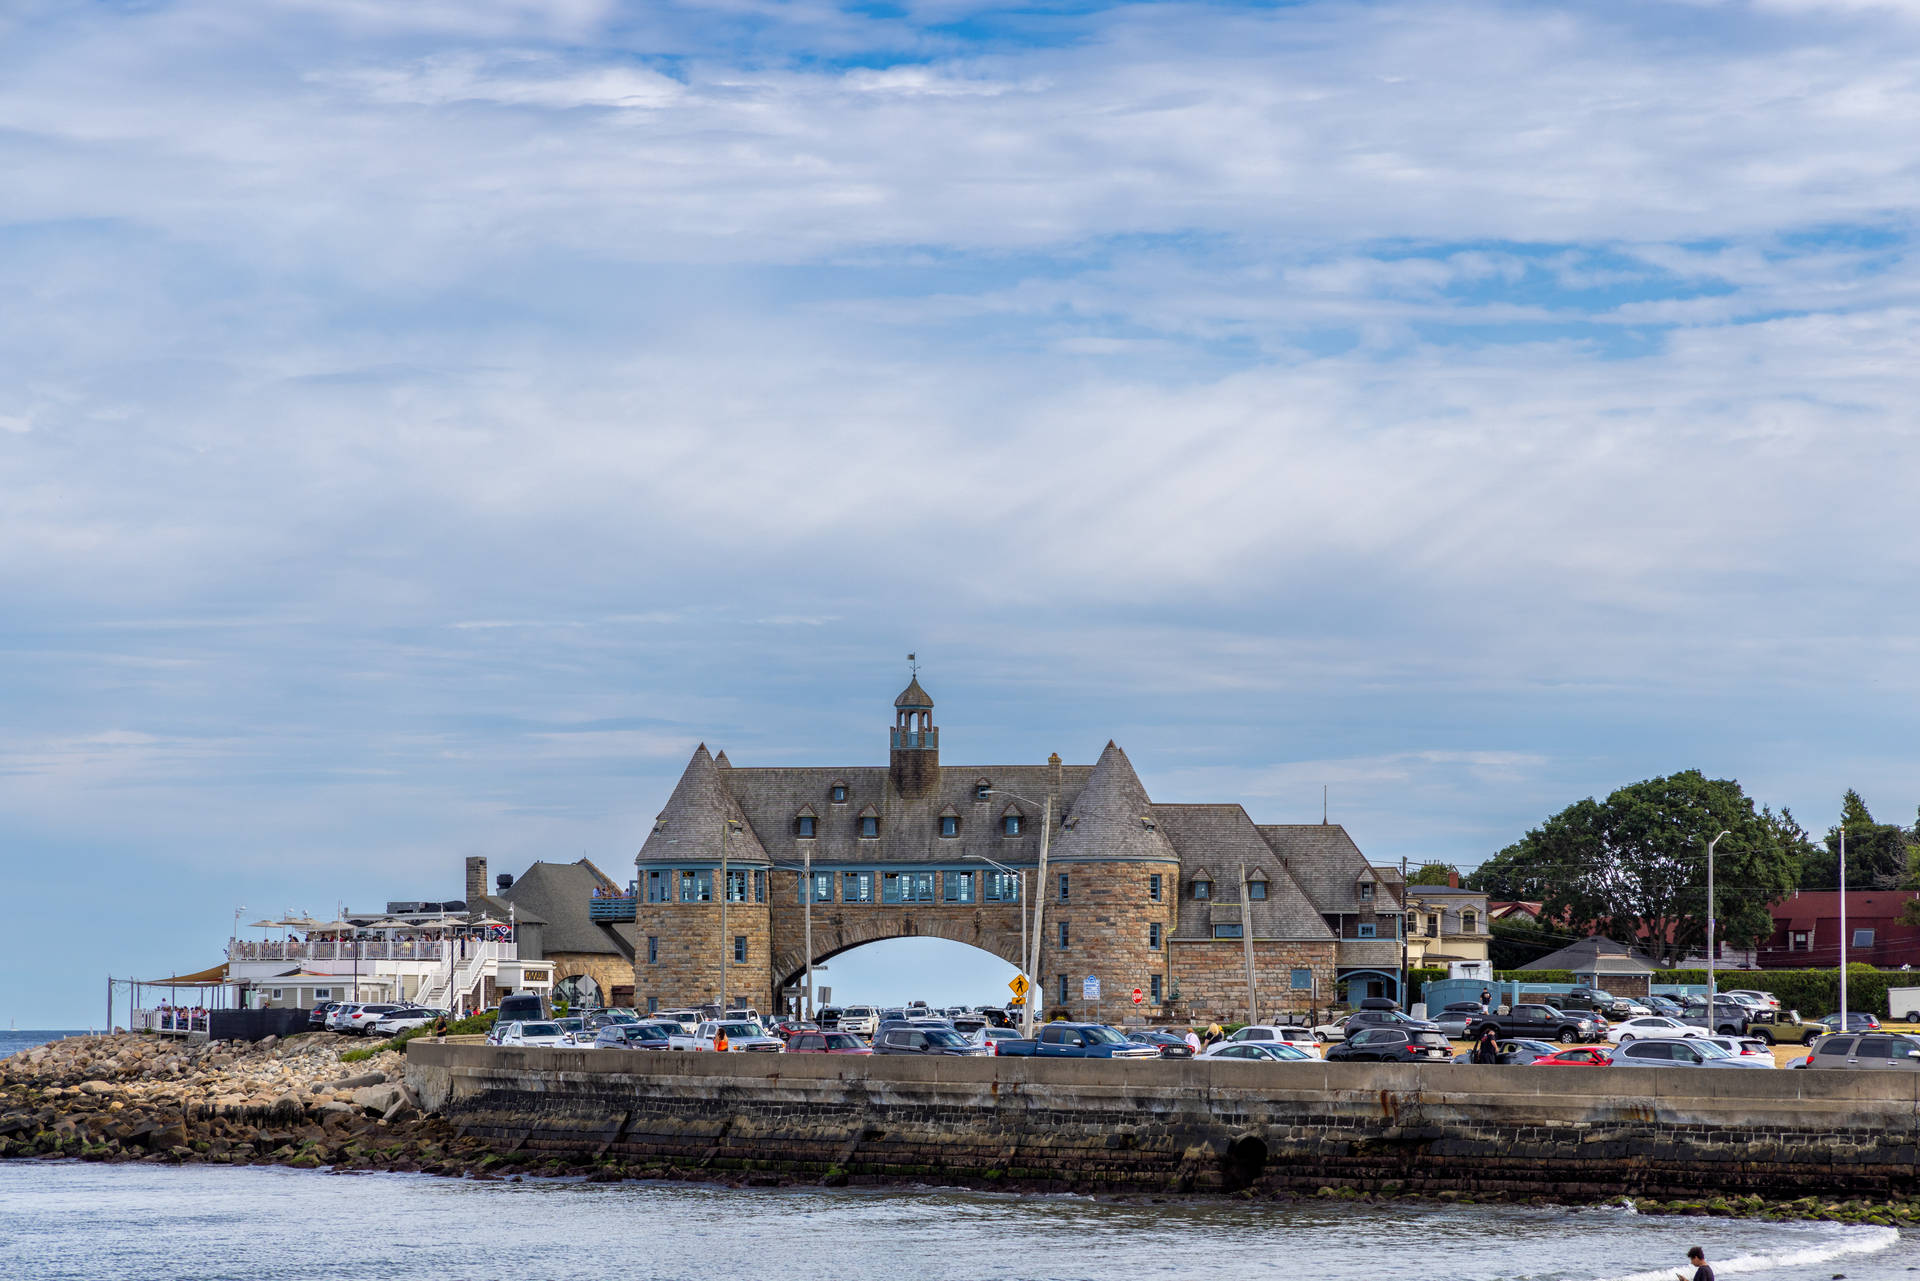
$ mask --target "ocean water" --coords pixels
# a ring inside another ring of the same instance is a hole
[[[43,1044],[73,1036],[89,1035],[85,1030],[10,1030],[0,1030],[0,1058],[37,1047]]]
[[[1476,1281],[1666,1281],[1686,1266],[1686,1249],[1700,1243],[1722,1277],[1770,1281],[1914,1281],[1920,1249],[1891,1229],[1812,1223],[1769,1223],[1639,1216],[1628,1210],[1180,1201],[1112,1201],[1066,1196],[1027,1197],[948,1190],[738,1190],[676,1184],[511,1183],[249,1167],[173,1167],[13,1161],[0,1163],[0,1279],[177,1278],[183,1281],[419,1281],[776,1278],[783,1281],[1112,1281],[1116,1278],[1377,1281],[1381,1276]]]

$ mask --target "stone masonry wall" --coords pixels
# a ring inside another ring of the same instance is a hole
[[[1178,1013],[1192,1023],[1248,1021],[1246,967],[1242,939],[1205,940],[1175,940],[1172,960],[1181,995]],[[1334,989],[1335,946],[1333,942],[1289,942],[1255,939],[1254,944],[1255,994],[1262,1020],[1284,1013],[1305,1015],[1317,990],[1323,1009]],[[1295,968],[1311,969],[1315,976],[1315,986],[1304,991],[1292,988],[1292,975]]]
[[[1179,886],[1178,867],[1135,863],[1058,863],[1049,865],[1042,927],[1043,941],[1038,969],[1044,999],[1039,1008],[1049,1014],[1058,1011],[1075,1020],[1120,1023],[1141,1020],[1130,993],[1139,987],[1150,1006],[1153,977],[1159,974],[1166,994],[1166,951],[1174,920],[1174,898]],[[1083,999],[1083,980],[1090,975],[1100,978],[1100,997],[1096,1002]],[[1155,872],[1162,876],[1162,899],[1156,903],[1149,896],[1149,876]],[[1151,925],[1161,926],[1160,947],[1151,947]],[[1062,875],[1068,878],[1069,896],[1065,902],[1058,895]],[[1067,947],[1061,948],[1060,925],[1067,924]],[[1061,978],[1067,980],[1062,1001]]]
[[[636,1010],[647,1011],[651,997],[662,1010],[719,1001],[723,957],[727,970],[725,982],[729,1008],[741,1002],[767,1015],[773,1008],[769,958],[771,945],[768,905],[756,903],[728,903],[726,937],[722,938],[720,903],[638,904],[635,924],[639,936],[631,976]],[[747,937],[747,962],[735,963],[733,937]],[[658,939],[657,961],[648,960],[648,936]]]
[[[1625,1195],[1912,1196],[1920,1147],[1920,1074],[1873,1072],[1684,1072],[1623,1068],[1581,1074],[1524,1068],[1349,1064],[731,1055],[518,1049],[411,1041],[406,1078],[427,1108],[516,1161],[601,1159],[635,1173],[769,1174],[850,1182],[929,1181],[975,1186],[1097,1191],[1313,1191],[1319,1188],[1595,1199]]]

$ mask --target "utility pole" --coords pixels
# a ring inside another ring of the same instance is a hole
[[[1839,1015],[1836,1031],[1848,1031],[1848,995],[1846,951],[1848,940],[1846,906],[1846,866],[1845,861],[1846,847],[1844,823],[1840,829],[1838,856],[1839,874],[1839,971],[1838,979]]]
[[[720,900],[720,940],[721,944],[719,990],[720,1017],[724,1018],[726,1013],[726,987],[728,963],[728,949],[732,946],[728,934],[727,903],[730,896],[730,884],[728,862],[728,838],[735,821],[728,817],[723,819]]]
[[[1717,948],[1714,885],[1714,852],[1718,841],[1731,833],[1723,830],[1710,840],[1707,847],[1707,954],[1708,998],[1708,1025],[1711,1033],[1715,1027],[1714,1005],[1717,994],[1715,963]]]
[[[1248,1024],[1258,1024],[1253,944],[1253,923],[1251,919],[1251,907],[1250,884],[1245,864],[1240,864],[1243,950],[1246,974],[1248,1003]]]
[[[1401,1003],[1406,1010],[1412,1008],[1408,934],[1409,917],[1408,870],[1408,859],[1404,854],[1401,859],[1402,893],[1400,922],[1401,948],[1402,952],[1399,981]]]
[[[811,869],[811,855],[812,841],[805,843],[803,851],[805,884],[804,899],[804,951],[806,962],[805,1018],[811,1021],[814,1017],[814,987],[811,924],[811,908],[816,894]]]
[[[1028,1002],[1024,1009],[1025,1019],[1024,1037],[1031,1039],[1034,1034],[1034,1007],[1043,993],[1044,986],[1039,970],[1039,957],[1042,946],[1043,909],[1046,896],[1046,879],[1050,841],[1053,792],[1050,787],[1044,804],[1042,838],[1038,864],[1036,893],[1033,902],[1033,925],[1028,968],[1033,985],[1028,994]]]

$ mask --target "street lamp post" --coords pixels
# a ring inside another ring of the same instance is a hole
[[[724,1018],[727,1010],[727,997],[726,988],[729,959],[728,954],[731,944],[728,934],[727,905],[730,897],[730,877],[728,861],[728,838],[730,833],[741,828],[739,821],[730,817],[723,820],[720,898],[720,919],[721,947],[719,993],[720,1016]]]
[[[966,858],[983,862],[1015,878],[1019,888],[1019,899],[1015,914],[1019,917],[1021,930],[1021,943],[1020,952],[1023,968],[1030,963],[1026,915],[1027,891],[1024,870],[1018,871],[983,855],[969,854]],[[1034,976],[1023,969],[1023,974],[1029,985],[1028,993],[1022,996],[1023,1023],[1030,1038],[1031,1034],[1030,1015],[1035,992]]]
[[[1846,948],[1848,944],[1846,902],[1845,828],[1843,824],[1840,829],[1838,849],[1839,893],[1839,965],[1838,978],[1839,1016],[1835,1031],[1844,1032],[1849,1028]]]
[[[1032,985],[1025,1010],[1023,1035],[1030,1040],[1034,1033],[1034,1006],[1043,989],[1038,970],[1038,959],[1042,944],[1043,909],[1046,896],[1046,877],[1050,842],[1053,793],[1050,788],[1043,809],[1043,825],[1033,904],[1033,923],[1028,968],[1029,980]],[[1037,804],[1031,800],[1001,789],[989,789],[989,794],[1004,795],[1030,806]]]
[[[1717,994],[1715,967],[1717,944],[1714,892],[1714,850],[1719,840],[1731,833],[1723,829],[1709,841],[1707,848],[1707,932],[1708,1024],[1710,1035],[1715,1029],[1714,1005]]]
[[[814,1018],[814,987],[811,924],[811,908],[815,895],[815,888],[811,871],[811,841],[803,848],[804,904],[803,908],[804,928],[804,953],[806,964],[804,1017],[810,1021]]]

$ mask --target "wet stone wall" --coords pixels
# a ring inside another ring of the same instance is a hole
[[[1908,1196],[1915,1192],[1920,1116],[1915,1074],[1538,1069],[1387,1065],[978,1060],[526,1050],[412,1041],[406,1079],[426,1105],[466,1134],[518,1159],[598,1159],[636,1173],[684,1173],[863,1183],[910,1181],[1099,1192],[1280,1191],[1446,1192],[1584,1200],[1623,1196]]]

